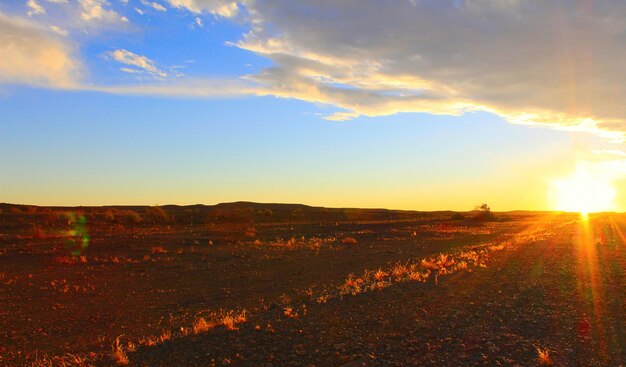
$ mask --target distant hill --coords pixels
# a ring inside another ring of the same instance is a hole
[[[186,225],[192,223],[198,225],[214,223],[218,224],[237,223],[326,223],[360,221],[387,221],[419,219],[426,217],[440,216],[445,219],[451,215],[451,211],[427,212],[380,209],[334,208],[315,207],[300,204],[260,203],[240,201],[213,205],[205,205],[199,204],[182,206],[178,205],[148,206],[107,206],[49,207],[0,203],[0,228],[3,223],[16,222],[31,223],[43,221],[62,221],[65,213],[70,212],[80,213],[86,216],[92,224],[109,222],[142,226],[155,224]]]

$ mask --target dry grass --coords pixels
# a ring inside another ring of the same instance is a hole
[[[432,270],[436,271],[439,270],[440,267],[439,266],[436,262],[429,259],[422,259],[420,265],[421,263],[421,267],[428,270]]]
[[[245,233],[245,237],[249,238],[253,238],[257,235],[257,231],[256,228],[252,227],[246,229]]]
[[[198,334],[206,332],[209,330],[218,326],[223,326],[230,330],[238,330],[237,325],[247,321],[247,311],[244,309],[240,311],[230,311],[226,312],[222,311],[221,312],[212,314],[209,320],[202,317],[195,320],[191,328],[194,334]],[[162,334],[161,337],[161,342],[171,339],[171,334],[166,335]],[[188,329],[184,328],[180,328],[183,335],[188,334]]]
[[[383,270],[379,268],[373,275],[374,280],[379,281],[384,281],[389,275],[389,273],[384,271]]]
[[[213,328],[216,326],[215,323],[207,321],[205,318],[201,317],[194,321],[192,328],[194,334],[198,334],[207,332],[208,330]]]
[[[40,357],[36,356],[34,361],[30,362],[27,366],[32,367],[53,367],[57,366],[70,367],[91,367],[95,365],[87,360],[87,358],[83,357],[73,354],[69,354],[59,357],[49,357],[48,355],[44,355]]]
[[[319,295],[316,300],[316,302],[320,304],[324,304],[327,303],[328,300],[332,298],[332,297],[330,294],[326,293]]]
[[[286,317],[291,318],[298,318],[299,316],[297,312],[294,312],[294,311],[292,307],[286,307],[285,309],[284,307],[283,313]]]
[[[497,244],[491,244],[475,247],[462,251],[448,254],[442,253],[436,256],[427,257],[419,260],[410,260],[404,263],[397,263],[387,269],[380,268],[375,271],[365,270],[362,276],[349,275],[347,279],[337,288],[336,292],[318,299],[318,303],[325,303],[328,299],[336,296],[341,297],[348,295],[355,295],[368,291],[381,290],[393,284],[408,281],[414,281],[425,282],[432,277],[437,285],[439,276],[448,275],[460,271],[472,272],[472,267],[486,267],[485,262],[488,258],[490,252],[501,250],[507,246],[503,243]]]
[[[54,257],[54,262],[58,264],[66,265],[85,264],[87,263],[87,259],[86,256],[82,255],[83,256],[58,256]]]
[[[409,272],[409,268],[408,264],[404,264],[398,263],[391,268],[391,274],[394,278],[395,279],[403,279]]]
[[[273,241],[268,241],[264,242],[259,240],[256,240],[250,243],[256,246],[265,245],[271,247],[275,247],[291,249],[298,249],[305,248],[316,251],[319,251],[322,246],[336,243],[338,240],[335,236],[325,237],[315,237],[305,238],[303,235],[299,238],[292,237],[288,239],[284,239],[280,238]]]
[[[158,341],[158,338],[155,336],[148,336],[146,337],[141,337],[138,339],[138,343],[139,345],[148,346],[153,346],[157,345]]]
[[[493,251],[499,251],[504,249],[505,247],[505,245],[504,244],[500,244],[498,245],[494,245],[489,247],[490,250]]]
[[[545,348],[536,347],[537,352],[538,356],[538,362],[540,366],[552,366],[553,362],[549,354],[549,349]]]
[[[163,330],[160,336],[156,336],[140,337],[138,340],[138,344],[145,346],[154,346],[158,344],[163,343],[166,341],[171,339],[172,335],[171,330]],[[135,347],[133,343],[129,341],[127,350],[134,351]]]
[[[456,264],[456,270],[460,271],[463,270],[469,270],[467,262],[463,261],[460,261],[460,262]]]
[[[358,242],[355,238],[351,237],[344,237],[341,241],[342,244],[354,245],[358,244]]]
[[[151,247],[151,253],[154,254],[163,254],[169,252],[163,247],[161,246]]]
[[[243,310],[237,313],[237,312],[232,311],[228,314],[224,316],[222,320],[222,324],[227,327],[228,330],[237,330],[236,325],[247,322],[247,312],[244,308]]]
[[[172,335],[170,330],[163,330],[161,335],[159,337],[159,342],[163,343],[164,342],[170,340]]]
[[[350,274],[346,280],[339,288],[339,295],[354,295],[358,294],[362,291],[362,287],[365,281],[361,278],[357,278],[354,274]]]
[[[127,365],[129,364],[129,360],[119,340],[121,338],[119,337],[115,339],[111,356],[114,362],[118,365]]]

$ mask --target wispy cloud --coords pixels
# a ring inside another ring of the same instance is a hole
[[[115,23],[124,22],[128,22],[128,18],[119,14],[110,8],[109,2],[105,0],[78,0],[81,9],[80,12],[80,16],[83,21],[92,22]]]
[[[158,11],[165,12],[167,9],[162,5],[156,2],[153,2],[145,0],[141,0],[141,2],[143,5],[151,8]]]
[[[138,69],[132,69],[125,67],[120,69],[124,72],[143,73],[159,78],[165,78],[169,74],[158,68],[152,60],[144,56],[139,55],[124,49],[117,49],[117,50],[107,53],[107,55],[117,62],[136,67]]]
[[[26,19],[0,14],[0,56],[0,83],[17,84],[24,84],[52,88],[78,88],[82,68],[81,63],[77,61],[74,50],[70,43],[51,35],[48,29],[42,27],[36,23]]]
[[[49,28],[54,32],[62,36],[68,36],[69,34],[70,33],[66,30],[55,25],[50,25]]]
[[[40,14],[45,14],[46,12],[44,8],[35,0],[28,0],[27,2],[27,6],[30,10],[26,13],[29,17]]]
[[[200,13],[204,12],[228,18],[236,16],[239,10],[239,6],[237,1],[227,0],[167,0],[171,6],[182,9],[185,9],[194,13]]]

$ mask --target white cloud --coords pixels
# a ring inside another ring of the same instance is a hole
[[[160,4],[155,2],[151,2],[146,0],[141,0],[141,3],[145,6],[147,6],[159,11],[165,12],[167,9],[163,6]]]
[[[121,68],[122,71],[129,72],[129,70],[133,70],[133,72],[140,72],[145,73],[158,78],[165,78],[168,74],[156,67],[155,63],[147,57],[136,54],[124,49],[119,49],[106,54],[116,61],[128,65],[133,66],[140,69]]]
[[[143,15],[144,15],[144,11],[140,9],[135,7],[134,9],[138,14]]]
[[[121,71],[128,73],[135,74],[139,74],[144,72],[141,70],[124,67],[121,67],[120,70]]]
[[[73,57],[73,47],[68,43],[50,34],[48,29],[41,27],[35,23],[25,19],[6,15],[0,13],[0,70],[0,84],[24,84],[36,86],[55,88],[77,88],[78,80],[82,65]]]
[[[27,6],[30,10],[26,14],[30,17],[34,15],[43,14],[47,13],[46,12],[45,9],[35,0],[28,0],[27,2]]]
[[[185,9],[194,13],[200,13],[205,12],[223,17],[230,18],[235,16],[238,14],[239,8],[237,1],[229,0],[167,0],[171,6],[178,8]]]
[[[80,16],[83,21],[90,22],[115,23],[128,22],[128,19],[124,16],[122,16],[115,11],[109,8],[110,4],[105,0],[78,0],[81,9]]]
[[[196,17],[194,20],[198,27],[203,28],[203,23],[201,18]]]

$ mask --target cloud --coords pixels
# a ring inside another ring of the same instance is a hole
[[[564,129],[621,135],[626,129],[626,105],[622,100],[626,93],[626,70],[622,66],[626,53],[621,41],[626,34],[626,3],[619,1],[594,2],[559,0],[548,1],[520,0],[493,1],[475,0],[436,1],[424,0],[385,2],[374,0],[316,1],[275,0],[271,1],[246,1],[246,7],[252,29],[236,46],[272,59],[274,66],[260,74],[249,76],[278,95],[332,104],[346,109],[337,118],[363,115],[376,116],[401,112],[458,113],[473,110],[490,111],[499,114],[512,122]]]
[[[62,25],[64,29],[69,29],[75,34],[94,34],[98,31],[107,29],[110,30],[114,29],[118,31],[127,29],[129,22],[127,17],[117,12],[109,1],[105,0],[72,0],[71,2],[67,0],[27,0],[26,4],[29,10],[26,14],[30,17],[38,14],[38,20],[41,25],[54,26]],[[42,5],[42,1],[46,1],[46,9]]]
[[[194,13],[200,13],[205,12],[227,18],[232,18],[238,14],[239,8],[237,1],[227,0],[167,0],[171,6],[178,8],[187,10]]]
[[[29,17],[40,14],[45,14],[46,12],[44,8],[35,0],[28,0],[27,2],[27,6],[30,10],[26,13]]]
[[[146,0],[141,0],[141,3],[145,6],[151,7],[152,8],[158,11],[164,12],[167,10],[164,6],[160,4],[155,2],[151,2]]]
[[[571,131],[589,132],[615,140],[623,139],[626,128],[626,104],[622,101],[626,93],[626,70],[622,66],[626,51],[622,41],[626,35],[626,2],[611,0],[600,2],[561,0],[401,0],[390,2],[375,0],[272,0],[166,0],[163,4],[193,13],[194,26],[201,26],[200,13],[238,19],[250,30],[237,41],[229,44],[270,59],[272,66],[235,82],[227,94],[236,94],[234,86],[243,85],[240,95],[271,95],[281,98],[292,98],[339,107],[340,111],[325,118],[333,120],[344,120],[362,116],[378,116],[406,112],[458,115],[471,111],[487,111],[495,113],[513,123]],[[118,25],[129,21],[105,0],[74,0],[67,8],[77,13],[82,23]],[[164,78],[173,72],[160,70],[152,60],[125,50],[116,50],[109,56],[124,64],[122,71],[139,71],[157,78]],[[198,85],[189,78],[172,86],[172,95],[180,95],[183,82],[191,85],[188,95],[215,96],[204,80]],[[107,91],[166,94],[166,85],[118,88],[101,87]],[[144,5],[158,10],[159,3],[143,0]],[[76,23],[57,23],[75,31]],[[45,0],[60,3],[65,0]]]
[[[55,25],[50,25],[49,28],[54,32],[62,36],[68,36],[69,34],[70,33],[66,30]]]
[[[172,97],[197,98],[222,98],[248,96],[258,96],[262,95],[254,84],[244,80],[218,79],[198,79],[198,78],[173,81],[169,81],[147,84],[143,84],[108,86],[84,86],[85,90],[116,94],[133,95],[142,95]]]
[[[0,13],[0,70],[0,84],[24,84],[43,87],[68,89],[77,87],[81,68],[81,64],[74,58],[74,49],[69,43],[54,36],[46,29],[29,20]]]
[[[147,57],[139,55],[123,49],[119,49],[106,54],[111,58],[118,62],[138,68],[138,69],[121,68],[122,71],[129,72],[131,69],[133,73],[145,73],[158,78],[165,78],[168,74],[156,67],[155,63]]]
[[[128,19],[124,16],[122,16],[115,11],[109,8],[110,4],[105,0],[78,0],[78,4],[80,5],[80,18],[86,22],[97,22],[113,24],[118,23],[127,23]]]

